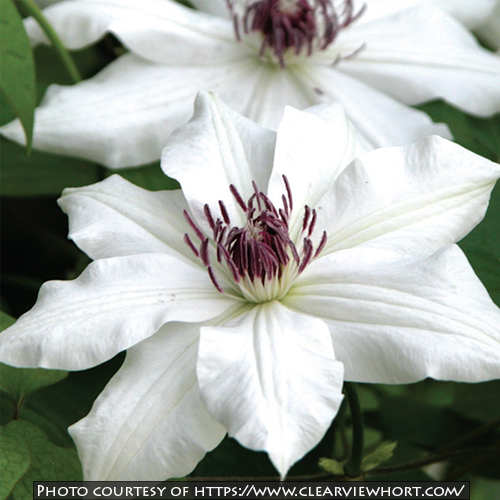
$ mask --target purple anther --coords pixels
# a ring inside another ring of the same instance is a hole
[[[208,248],[209,240],[207,237],[201,244],[200,247],[200,257],[203,263],[206,267],[209,267],[210,265]]]
[[[312,234],[315,227],[317,215],[317,213],[315,209],[312,210],[312,215],[311,222],[310,222],[307,236],[310,237]]]
[[[196,257],[199,257],[200,255],[198,251],[192,242],[188,234],[185,234],[183,239],[184,241],[192,251]]]
[[[287,199],[283,193],[282,197],[283,209],[285,213],[287,218],[288,218],[290,214],[289,207]]]
[[[309,206],[307,205],[305,205],[304,210],[305,212],[303,220],[302,231],[305,231],[308,225],[309,219],[311,214],[311,210]]]
[[[208,204],[205,204],[203,210],[204,208],[204,213],[207,220],[212,231],[214,231],[215,227],[215,223],[212,216],[210,209]]]
[[[248,209],[247,206],[243,200],[241,196],[234,185],[232,183],[229,187],[230,190],[235,199],[245,213]]]
[[[224,293],[224,291],[217,281],[215,274],[212,267],[210,266],[207,268],[209,276],[212,282],[215,287],[220,293]]]
[[[327,240],[327,235],[326,231],[323,231],[322,237],[318,246],[318,247],[315,252],[313,258],[316,258],[321,252],[324,248],[326,244]]]
[[[311,240],[307,238],[304,238],[303,247],[303,254],[300,266],[299,265],[298,274],[302,273],[305,268],[309,263],[311,259],[313,250],[313,246]]]
[[[205,237],[203,233],[199,227],[198,227],[189,214],[185,209],[183,212],[185,218],[191,227],[194,231],[197,237],[202,241],[206,238]]]
[[[224,222],[228,225],[230,224],[230,220],[229,215],[224,204],[222,200],[219,200],[219,205]]]
[[[289,204],[290,210],[290,214],[293,210],[293,200],[292,193],[289,182],[285,174],[282,177],[284,182],[287,193]]]

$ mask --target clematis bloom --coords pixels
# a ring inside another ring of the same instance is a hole
[[[346,0],[341,2],[332,0],[207,0],[194,2],[209,13],[190,9],[169,0],[72,0],[51,5],[44,12],[69,49],[77,49],[95,42],[106,33],[112,33],[130,50],[92,78],[73,86],[50,86],[36,114],[33,146],[41,150],[82,157],[115,168],[139,165],[157,160],[168,136],[191,116],[194,97],[199,90],[216,91],[230,107],[264,126],[275,129],[280,122],[285,104],[300,109],[333,100],[341,101],[366,148],[408,144],[431,133],[451,137],[444,124],[434,124],[426,114],[409,107],[439,97],[467,112],[484,116],[500,111],[500,60],[492,53],[480,47],[469,31],[444,10],[443,3],[456,18],[473,26],[485,19],[493,6],[492,0],[453,2],[422,0]],[[24,142],[24,132],[17,121],[2,128],[0,133],[19,142]],[[33,43],[47,42],[45,36],[33,19],[25,24]]]
[[[71,428],[88,480],[160,480],[187,475],[204,455],[218,444],[227,432],[249,449],[265,450],[281,475],[320,441],[339,409],[343,381],[410,383],[430,376],[438,379],[475,382],[500,377],[500,314],[456,243],[483,218],[493,184],[500,175],[500,166],[436,136],[408,146],[376,150],[355,159],[357,147],[354,131],[339,105],[321,105],[306,112],[287,107],[277,133],[249,121],[207,93],[199,95],[192,120],[173,134],[161,158],[165,173],[181,182],[182,191],[148,192],[115,175],[95,185],[65,190],[59,204],[69,216],[70,238],[94,260],[76,281],[53,281],[42,286],[36,306],[0,335],[0,360],[16,366],[77,370],[93,367],[127,348],[126,361],[95,402],[90,414]]]
[[[477,27],[475,31],[478,33],[479,37],[486,41],[489,45],[498,51],[500,51],[500,0],[495,0],[494,4],[494,8],[491,14],[481,25]]]

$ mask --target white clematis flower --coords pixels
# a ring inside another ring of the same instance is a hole
[[[494,9],[491,14],[486,20],[477,27],[476,31],[479,37],[485,40],[490,46],[499,51],[498,53],[500,54],[500,0],[496,0],[495,3]]]
[[[386,383],[407,383],[427,378],[475,382],[500,377],[500,314],[456,243],[484,217],[491,189],[500,174],[500,166],[436,136],[413,145],[372,151],[357,159],[355,134],[339,105],[322,105],[306,112],[287,107],[277,133],[248,121],[208,94],[200,94],[192,120],[173,134],[162,156],[163,170],[182,184],[182,191],[149,192],[115,176],[91,186],[65,190],[59,204],[69,216],[71,238],[95,261],[75,281],[45,283],[34,308],[0,335],[0,360],[16,366],[80,370],[99,364],[128,348],[124,364],[97,399],[89,415],[71,428],[88,480],[159,480],[186,475],[228,433],[248,448],[266,451],[281,475],[320,441],[339,409],[343,380]]]
[[[438,97],[470,113],[485,116],[500,111],[500,62],[494,54],[480,47],[469,31],[444,10],[443,3],[453,15],[474,25],[483,20],[492,7],[491,0],[455,2],[420,0],[292,0],[231,0],[233,21],[225,0],[196,1],[197,6],[213,13],[192,10],[169,0],[73,0],[58,3],[43,11],[69,49],[77,49],[95,42],[106,33],[112,33],[130,50],[92,78],[74,86],[51,86],[36,113],[33,147],[46,151],[79,156],[115,168],[139,165],[157,160],[168,136],[191,116],[194,97],[198,90],[217,91],[225,102],[244,115],[267,127],[276,129],[287,104],[299,109],[334,100],[341,101],[365,148],[404,145],[433,133],[450,137],[447,126],[433,123],[426,114],[408,107]],[[0,130],[5,136],[24,143],[24,134],[19,122],[13,122]],[[33,19],[25,24],[33,43],[47,42],[45,36]]]

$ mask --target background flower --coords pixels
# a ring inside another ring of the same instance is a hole
[[[500,314],[455,243],[483,218],[493,184],[500,175],[499,166],[436,136],[410,146],[373,151],[351,162],[356,150],[353,131],[338,106],[321,106],[307,113],[288,108],[276,134],[258,126],[203,93],[191,121],[173,135],[162,157],[164,172],[180,181],[183,191],[150,193],[115,176],[92,186],[67,190],[59,202],[70,218],[70,237],[95,260],[76,281],[45,283],[36,306],[0,337],[0,359],[17,366],[40,366],[78,370],[97,364],[128,348],[127,360],[96,402],[89,416],[72,428],[87,479],[160,479],[189,473],[201,457],[221,440],[226,430],[247,448],[266,451],[281,475],[320,440],[340,406],[343,371],[347,380],[404,384],[430,376],[446,380],[477,381],[500,377]],[[249,240],[234,247],[232,238],[243,233]],[[257,276],[261,265],[267,274]]]
[[[496,0],[494,9],[491,14],[486,20],[477,27],[476,31],[480,37],[486,41],[492,48],[499,50],[500,48],[500,1]]]
[[[279,124],[286,103],[300,109],[333,99],[342,102],[350,119],[360,132],[360,139],[367,148],[405,144],[431,133],[450,135],[445,126],[433,124],[425,114],[407,106],[440,97],[461,109],[483,116],[500,111],[499,85],[500,65],[499,59],[480,47],[467,30],[441,10],[421,2],[409,8],[394,2],[367,2],[366,12],[340,31],[326,50],[316,50],[308,57],[305,50],[295,57],[292,50],[287,51],[285,69],[272,56],[261,59],[257,56],[263,40],[256,32],[237,41],[230,20],[188,9],[168,0],[147,0],[139,4],[131,0],[81,0],[57,3],[44,11],[69,48],[76,49],[91,44],[108,32],[116,36],[130,51],[92,78],[72,87],[51,86],[36,114],[34,147],[46,151],[79,156],[116,168],[143,164],[157,159],[168,135],[190,116],[195,93],[200,89],[217,91],[234,108],[261,124],[274,128]],[[2,128],[2,133],[13,140],[23,142],[21,126],[15,123]],[[26,25],[35,44],[45,40],[39,28],[29,20]],[[471,9],[461,4],[452,11],[469,20]],[[478,2],[482,18],[489,3]],[[363,4],[358,2],[353,12],[357,13]],[[379,18],[374,11],[384,12]]]

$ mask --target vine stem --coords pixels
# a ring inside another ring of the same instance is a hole
[[[71,56],[67,50],[56,32],[52,26],[47,20],[39,8],[33,0],[16,0],[23,7],[26,12],[34,18],[52,44],[52,45],[57,52],[68,72],[74,83],[81,82],[82,78]]]
[[[351,454],[345,465],[345,471],[348,477],[358,477],[361,473],[361,465],[363,457],[364,443],[364,429],[363,418],[358,395],[355,384],[351,382],[344,382],[344,392],[348,400],[352,419],[353,431]]]

